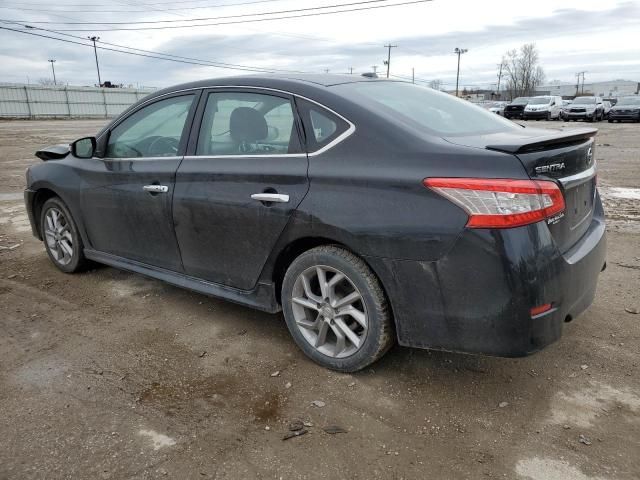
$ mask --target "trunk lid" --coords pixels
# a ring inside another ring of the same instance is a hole
[[[513,154],[522,164],[531,179],[552,180],[558,184],[563,192],[566,207],[564,213],[547,220],[549,229],[559,249],[564,253],[574,245],[586,232],[591,222],[596,201],[595,148],[594,137],[597,132],[595,128],[585,128],[560,131],[526,128],[522,132],[512,133],[502,133],[469,137],[447,138],[450,142],[477,148],[484,148]]]

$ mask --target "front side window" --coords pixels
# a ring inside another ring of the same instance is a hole
[[[394,121],[404,123],[418,129],[426,129],[439,135],[450,136],[492,133],[520,130],[520,126],[471,103],[448,94],[409,83],[390,81],[367,81],[340,84],[330,87],[367,108]]]
[[[275,155],[301,153],[301,147],[292,106],[289,99],[271,95],[245,92],[215,92],[208,95],[199,133],[196,154],[208,156],[223,155]]]
[[[107,147],[106,157],[111,158],[160,157],[177,156],[186,121],[195,95],[185,95],[158,101],[135,112],[114,128],[111,132]]]

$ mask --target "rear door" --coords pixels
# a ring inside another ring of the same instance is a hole
[[[177,172],[173,208],[175,230],[186,273],[210,281],[245,290],[253,288],[268,257],[290,218],[308,190],[307,168],[308,160],[303,148],[302,133],[293,97],[263,89],[239,88],[224,88],[205,91],[201,99],[189,143],[188,152]]]
[[[189,130],[197,102],[195,93],[182,93],[163,97],[142,106],[116,123],[104,134],[109,137],[101,142],[105,151],[97,158],[84,161],[79,172],[83,179],[81,194],[81,209],[92,249],[159,267],[175,271],[182,271],[180,255],[173,227],[171,204],[176,172],[186,146]]]

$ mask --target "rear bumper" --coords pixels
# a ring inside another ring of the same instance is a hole
[[[380,272],[393,308],[399,343],[406,346],[511,357],[524,356],[539,350],[561,338],[564,321],[575,318],[591,304],[595,295],[598,275],[605,265],[606,239],[603,212],[600,204],[587,233],[565,254],[559,252],[545,223],[504,230],[465,230],[449,253],[436,262],[426,262],[380,259],[369,259],[373,267]],[[552,303],[552,309],[533,318],[529,315],[532,307]]]

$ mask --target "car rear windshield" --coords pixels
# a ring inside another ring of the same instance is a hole
[[[426,129],[441,136],[458,136],[520,130],[517,125],[467,101],[442,92],[409,83],[388,81],[378,81],[374,82],[356,82],[336,85],[331,87],[351,100],[356,101],[364,106],[392,119],[422,129]]]
[[[550,97],[535,97],[530,99],[528,103],[532,105],[535,105],[546,104],[550,103],[551,99]]]
[[[617,104],[620,105],[640,105],[640,97],[624,97],[620,99],[619,100]]]
[[[579,97],[574,100],[573,104],[591,104],[595,103],[596,100],[595,97]]]

